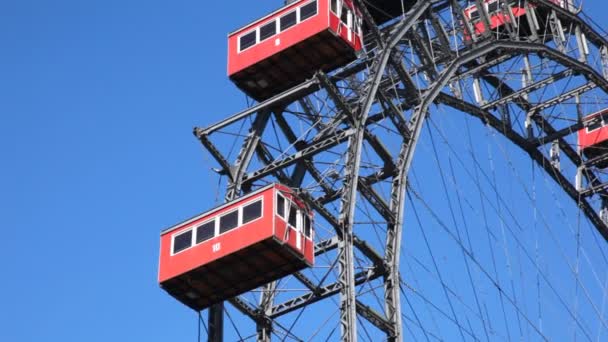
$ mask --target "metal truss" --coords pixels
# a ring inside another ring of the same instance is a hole
[[[307,289],[304,294],[285,299],[277,297],[278,283],[267,284],[257,304],[239,297],[229,300],[230,304],[257,323],[258,341],[269,341],[273,333],[291,333],[273,323],[279,318],[318,302],[338,296],[339,322],[342,341],[357,341],[358,317],[362,318],[386,334],[388,341],[403,341],[399,265],[408,173],[425,120],[436,107],[448,107],[475,117],[504,136],[528,155],[568,194],[607,241],[608,227],[599,214],[608,198],[608,181],[594,166],[602,160],[584,160],[574,141],[576,131],[594,122],[582,122],[582,118],[593,111],[580,103],[584,96],[604,96],[608,91],[608,42],[577,14],[574,7],[562,8],[547,0],[522,1],[529,12],[519,23],[515,20],[498,31],[487,30],[479,36],[474,35],[472,26],[464,24],[463,9],[467,2],[455,0],[417,1],[401,16],[379,27],[374,22],[366,7],[366,1],[359,1],[368,29],[365,53],[355,62],[329,75],[320,72],[302,84],[206,128],[195,128],[194,134],[217,162],[220,174],[228,178],[226,200],[231,200],[268,182],[278,181],[295,189],[331,230],[331,236],[317,243],[315,254],[328,260],[330,271],[299,272],[289,277]],[[385,226],[384,245],[378,246],[358,237],[357,216],[363,205],[372,208]],[[221,341],[223,306],[219,305],[210,310],[210,341]],[[382,288],[384,307],[370,305],[358,289],[371,284]],[[242,144],[236,156],[213,142],[215,136],[230,133]],[[521,79],[516,81],[504,69],[516,62]],[[562,90],[553,97],[539,96],[557,84]],[[525,35],[518,33],[522,25],[538,28]],[[489,29],[490,15],[481,10],[481,19]],[[501,1],[501,7],[509,14],[509,1]],[[599,204],[593,200],[593,195],[601,199]],[[389,188],[388,195],[381,188]]]

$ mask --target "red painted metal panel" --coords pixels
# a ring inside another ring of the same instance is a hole
[[[293,253],[304,259],[309,266],[314,265],[314,244],[311,236],[310,238],[306,237],[303,231],[297,231],[291,227],[288,228],[287,223],[281,218],[277,216],[275,219],[276,231],[275,235],[278,240],[289,246]]]
[[[578,131],[578,140],[579,148],[583,151],[591,147],[597,146],[604,143],[608,141],[608,125],[604,124],[602,126],[592,130],[588,132],[588,128],[583,128]],[[590,115],[585,118],[584,121],[589,121],[597,117],[608,113],[608,110],[604,110]]]
[[[303,223],[299,228],[288,226],[285,220],[277,215],[276,193],[280,193],[286,199],[286,203],[294,203],[298,210],[312,219],[312,215],[304,203],[287,187],[276,183],[242,198],[200,215],[165,231],[161,235],[159,270],[159,282],[164,289],[181,302],[197,311],[218,302],[234,296],[314,264],[314,243],[312,238],[314,234],[311,227],[310,237],[306,237]],[[262,199],[262,217],[173,254],[172,250],[174,237],[197,227],[204,223],[239,209],[243,206]]]
[[[289,12],[308,1],[304,0],[286,6],[261,20],[259,20],[229,35],[228,42],[228,75],[232,75],[271,56],[296,44],[322,31],[327,29],[328,0],[318,0],[319,7],[317,15],[308,19],[253,46],[240,52],[238,50],[238,41],[241,35],[276,19]]]
[[[212,212],[204,214],[193,220],[161,236],[161,242],[159,276],[159,283],[231,254],[243,248],[272,236],[272,228],[274,212],[272,187],[260,193],[241,201],[237,201]],[[213,218],[229,212],[242,205],[263,197],[262,217],[251,222],[229,231],[182,251],[172,255],[172,240],[174,236],[190,229],[194,229],[201,224]]]
[[[250,47],[242,51],[238,51],[239,38],[243,35],[280,17],[296,8],[309,2],[309,0],[302,0],[286,6],[281,9],[230,34],[228,38],[228,76],[232,75],[266,59],[279,52],[286,50],[295,45],[325,30],[330,29],[329,20],[329,16],[334,17],[334,23],[331,27],[332,31],[350,45],[352,46],[355,51],[359,51],[362,47],[362,41],[361,32],[353,32],[352,37],[349,41],[348,30],[343,24],[344,29],[339,29],[335,21],[336,16],[329,11],[329,0],[318,0],[318,9],[316,15],[303,21],[292,27]],[[354,8],[351,1],[346,1],[347,7]]]
[[[497,11],[499,12],[489,13],[490,29],[495,29],[507,23],[511,22],[511,16],[505,13],[501,10]],[[527,10],[523,7],[523,2],[516,2],[511,4],[510,4],[513,17],[516,19],[525,15]],[[486,29],[485,24],[479,13],[476,20],[473,24],[474,34],[478,36],[484,33]],[[464,9],[464,15],[467,20],[471,20],[471,12],[478,10],[475,4]],[[549,0],[560,7],[564,7],[564,4],[562,0]],[[484,4],[494,4],[499,0],[485,0]],[[465,40],[469,42],[470,36],[465,32]],[[537,7],[533,4],[530,4],[531,7]]]
[[[349,29],[345,23],[341,22],[339,17],[334,12],[330,11],[329,14],[329,24],[330,28],[335,34],[339,36],[356,51],[360,51],[362,48],[362,32],[358,31],[355,24],[353,24],[354,29],[350,30],[349,34]],[[361,20],[361,15],[359,11],[355,11],[355,16]],[[354,8],[351,4],[349,7]],[[357,20],[354,17],[353,20]]]

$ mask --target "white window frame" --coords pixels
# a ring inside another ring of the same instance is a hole
[[[334,0],[330,0],[329,8],[330,12],[337,16],[338,15],[337,11],[339,7],[340,9],[340,5],[342,5],[342,1],[336,0],[335,0],[336,4],[336,11],[332,10],[331,5],[332,2],[334,2]]]
[[[238,36],[237,37],[237,52],[240,53],[246,51],[251,48],[252,48],[259,43],[259,39],[260,35],[259,30],[259,26],[258,26]],[[253,32],[257,33],[256,34],[256,38],[254,44],[244,49],[241,49],[241,38],[246,35],[247,35]]]
[[[278,17],[273,19],[273,20],[275,24],[275,32],[273,35],[263,39],[261,39],[261,28],[266,25],[270,23],[270,21],[264,23],[258,26],[258,29],[256,45],[278,35],[280,33],[280,29]]]
[[[292,226],[295,230],[297,228],[298,222],[298,213],[300,212],[300,208],[299,207],[294,201],[288,200],[288,204],[290,204],[286,206],[290,209],[287,211],[286,212],[286,216],[285,221],[288,228]],[[296,227],[290,224],[289,219],[290,214],[292,206],[292,203],[296,210]]]
[[[237,36],[237,53],[240,53],[246,51],[251,48],[260,43],[289,30],[290,29],[295,27],[301,23],[309,19],[313,18],[319,14],[319,4],[318,0],[312,0],[304,4],[299,6],[294,9],[274,18],[276,26],[276,31],[274,35],[268,37],[263,40],[260,39],[260,28],[269,23],[258,24],[255,28],[248,30],[248,31]],[[301,20],[301,16],[300,12],[302,7],[314,2],[316,3],[316,14],[304,20]],[[296,12],[296,20],[295,24],[291,26],[284,30],[281,30],[281,21],[282,17],[289,14]],[[256,38],[254,44],[244,49],[241,48],[241,38],[246,35],[251,34],[249,33],[256,32]]]
[[[195,225],[193,229],[194,233],[194,237],[193,242],[197,245],[201,244],[214,238],[217,236],[219,224],[218,225],[219,220],[217,216],[215,217],[207,220],[202,223]],[[214,232],[213,237],[201,242],[195,242],[197,241],[196,237],[198,236],[198,228],[203,225],[207,224],[213,221],[214,223]]]
[[[311,216],[305,213],[303,215],[302,214],[303,222],[305,222],[305,218],[309,218],[308,219],[310,226],[310,236],[306,234],[306,227],[304,223],[303,225],[303,231],[302,231],[304,235],[307,239],[313,240],[314,232],[313,224],[313,220]]]
[[[350,11],[350,7],[349,9],[345,2],[342,2],[342,7],[340,13],[340,15],[338,16],[339,22],[343,24],[348,28],[348,14]],[[347,12],[346,11],[347,16],[347,20],[346,22],[342,21],[342,14],[343,16],[345,9]],[[337,15],[339,14],[335,14]]]
[[[605,115],[600,115],[600,126],[597,127],[590,130],[590,128],[588,125],[586,128],[586,133],[590,133],[600,129],[606,126],[606,122],[604,116]]]
[[[315,17],[319,14],[319,5],[318,0],[314,0],[307,2],[308,3],[302,5],[297,8],[298,13],[297,17],[298,21],[296,25],[300,23],[304,22]],[[301,20],[301,8],[308,5],[309,4],[313,2],[316,2],[316,11],[314,15],[303,20]]]
[[[499,13],[502,12],[502,9],[498,0],[491,0],[486,3],[486,12],[490,18],[491,19],[493,13],[497,14],[501,14]],[[493,3],[497,3],[497,10],[494,12],[490,12],[489,9],[490,4],[495,4]],[[508,2],[507,5],[509,5]]]
[[[352,32],[354,32],[354,17],[353,12],[351,9],[347,9],[347,21],[346,25],[348,29]]]
[[[278,28],[279,29],[278,34],[288,31],[293,28],[297,27],[299,23],[299,8],[296,8],[292,10],[285,13],[278,17],[276,18],[278,19],[277,22],[279,23]],[[294,11],[296,14],[296,20],[295,24],[289,27],[284,30],[281,30],[281,22],[283,17],[289,14],[293,13]]]
[[[173,256],[183,252],[194,247],[195,243],[195,236],[196,232],[194,230],[194,226],[191,226],[187,229],[185,229],[176,233],[172,234],[171,241],[171,254],[169,255]],[[191,237],[191,242],[190,246],[177,252],[174,251],[175,241],[176,237],[187,233],[188,232],[192,232]]]
[[[278,210],[278,200],[276,200],[275,215],[279,217],[285,221],[289,218],[285,217],[288,216],[287,208],[286,208],[288,203],[291,201],[284,196],[278,191],[276,193],[277,196],[281,196],[283,199],[283,216],[279,215]]]
[[[263,196],[251,200],[239,206],[239,228],[245,224],[250,224],[254,222],[263,218],[264,216],[264,198]],[[261,201],[261,213],[260,217],[257,218],[246,223],[243,223],[243,211],[245,206],[252,204],[259,201],[260,203]]]
[[[220,233],[216,236],[220,236],[227,233],[240,228],[241,226],[241,216],[240,207],[235,207],[237,208],[232,209],[221,214],[217,216],[218,224],[217,222],[218,229],[218,233]],[[220,224],[221,217],[231,214],[236,211],[237,213],[237,226],[228,230],[227,231],[222,233],[220,230]]]
[[[296,226],[295,231],[302,234],[303,236],[303,227],[304,223],[303,216],[303,212],[299,207],[296,212]]]

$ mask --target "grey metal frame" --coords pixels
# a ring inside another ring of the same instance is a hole
[[[608,227],[599,214],[601,208],[589,201],[589,197],[596,195],[603,199],[608,198],[608,180],[603,180],[593,167],[599,160],[586,160],[564,139],[592,122],[583,122],[581,113],[568,125],[556,129],[544,114],[547,110],[595,89],[608,93],[608,42],[579,16],[546,0],[528,0],[525,5],[532,4],[549,12],[551,29],[544,37],[536,33],[524,38],[517,36],[514,27],[507,27],[508,37],[497,37],[488,30],[480,37],[474,37],[470,25],[462,25],[464,2],[457,0],[418,1],[400,18],[382,27],[376,26],[363,1],[356,0],[370,29],[366,39],[367,50],[358,61],[330,75],[319,72],[315,77],[287,91],[206,128],[195,128],[194,134],[213,157],[229,180],[226,196],[227,201],[253,190],[257,182],[270,176],[298,190],[306,176],[315,180],[324,195],[317,196],[303,190],[300,195],[335,231],[335,236],[317,244],[315,254],[320,255],[337,250],[338,277],[334,283],[315,282],[300,272],[292,275],[310,291],[281,303],[275,303],[276,283],[268,284],[257,308],[237,297],[228,301],[238,310],[255,321],[258,327],[258,341],[269,341],[273,330],[273,320],[300,308],[339,294],[341,336],[344,341],[357,341],[357,314],[385,333],[389,341],[403,341],[402,331],[399,265],[408,174],[422,128],[433,104],[447,106],[477,118],[500,133],[528,154],[575,202],[607,241]],[[518,90],[502,82],[492,71],[494,67],[517,57],[527,60],[529,56],[546,59],[561,66],[563,70],[543,79],[528,79]],[[386,221],[386,238],[384,251],[378,251],[357,236],[353,230],[357,202],[368,202]],[[251,126],[238,154],[233,161],[211,142],[211,135],[252,118]],[[325,178],[313,159],[338,145],[344,152],[345,165],[340,176],[342,185],[337,189]],[[536,106],[528,100],[529,95],[564,79],[583,76],[588,82]],[[299,139],[286,119],[286,108],[297,103],[306,116],[318,123],[317,133],[305,140]],[[287,141],[296,146],[296,153],[275,157],[263,142],[264,133],[272,117]],[[379,312],[358,298],[357,286],[381,278],[384,291],[384,313]],[[463,80],[471,80],[495,90],[499,96],[489,101],[470,102],[465,100],[459,85]],[[390,151],[371,128],[381,120],[390,120],[401,140],[399,151]],[[209,341],[222,341],[223,304],[219,304],[209,310]],[[363,174],[361,166],[363,145],[369,145],[383,165],[376,173]],[[323,117],[311,104],[310,95],[323,92],[336,109],[332,118]],[[510,104],[526,113],[525,132],[518,130],[511,114]],[[579,170],[576,178],[561,171],[562,155]],[[600,52],[601,66],[591,63],[585,50],[590,45]],[[356,271],[354,252],[366,257],[372,267]],[[373,186],[387,180],[391,181],[389,198],[384,198]],[[473,38],[456,45],[450,34],[462,36],[466,31]],[[483,21],[489,28],[489,16],[476,0]],[[340,199],[338,213],[328,210],[326,205]],[[346,95],[337,87],[345,81],[353,91]],[[457,23],[445,23],[445,16],[450,10]],[[570,27],[573,33],[564,40],[563,27]],[[417,63],[404,56],[404,50],[416,56]],[[362,82],[354,78],[362,73],[366,76]],[[568,51],[569,42],[577,47]],[[255,165],[251,162],[256,156],[259,162]],[[550,144],[550,153],[544,148]]]

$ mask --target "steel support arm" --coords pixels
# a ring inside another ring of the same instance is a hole
[[[276,318],[308,305],[319,301],[325,298],[338,294],[341,286],[339,282],[336,282],[320,288],[317,294],[310,292],[306,294],[276,305],[272,308],[270,318]],[[355,274],[355,284],[358,285],[374,280],[382,276],[384,274],[378,268],[372,268],[371,269]]]

